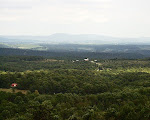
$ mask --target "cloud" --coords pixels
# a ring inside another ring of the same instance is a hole
[[[12,9],[10,10],[17,9],[30,9],[35,5],[41,2],[41,0],[0,0],[0,9]]]
[[[87,33],[99,33],[112,34],[115,36],[126,35],[131,35],[144,34],[149,35],[150,27],[150,10],[149,3],[150,5],[150,0],[0,0],[0,33],[10,34],[13,33],[17,34],[28,33],[32,32],[36,34],[39,33],[46,34],[50,31],[55,32],[67,32],[78,33],[82,32]]]
[[[74,30],[78,32],[82,30],[86,32],[85,28],[90,27],[89,31],[93,31],[94,29],[92,30],[92,26],[97,26],[98,24],[102,24],[108,22],[109,18],[106,13],[111,3],[109,0],[92,0],[95,1],[89,0],[0,0],[0,33],[3,34],[50,34],[50,32],[65,32],[69,30],[69,32],[74,31]],[[76,29],[79,28],[79,30]]]
[[[0,0],[0,9],[1,7],[0,16],[1,17],[0,21],[22,21],[24,20],[32,22],[47,22],[55,24],[71,24],[75,23],[92,22],[104,22],[108,21],[104,13],[104,9],[107,9],[110,0],[64,0],[43,0],[45,1],[39,0]],[[93,3],[98,3],[97,2],[101,4],[95,4]],[[93,4],[88,4],[91,3]]]

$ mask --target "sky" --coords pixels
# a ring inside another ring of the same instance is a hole
[[[82,34],[92,34],[107,35],[117,37],[150,37],[150,0],[0,0],[0,35],[50,35],[56,33]]]

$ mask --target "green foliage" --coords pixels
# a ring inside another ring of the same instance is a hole
[[[150,120],[150,82],[149,61],[137,60],[99,60],[97,64],[93,63],[80,61],[81,62],[63,61],[47,61],[43,60],[32,61],[20,60],[17,62],[12,62],[12,65],[17,64],[21,61],[20,65],[27,63],[28,68],[30,66],[31,61],[31,66],[33,70],[24,71],[28,69],[26,68],[22,68],[23,72],[21,72],[14,67],[8,71],[4,72],[5,71],[0,72],[0,88],[10,88],[11,83],[16,82],[18,85],[17,89],[25,90],[29,90],[28,94],[16,93],[12,93],[0,92],[0,120]],[[96,71],[100,65],[104,69],[101,71]],[[44,64],[50,68],[48,69],[41,69]],[[10,72],[13,68],[16,72]],[[37,63],[34,67],[33,63]],[[35,69],[36,67],[40,70]],[[38,68],[38,63],[40,67]]]
[[[103,120],[107,119],[112,120],[119,120],[117,119],[127,120],[131,119],[132,120],[146,120],[150,119],[150,101],[149,103],[150,97],[142,94],[137,90],[138,91],[131,90],[132,93],[131,96],[128,96],[128,90],[127,93],[121,92],[114,93],[111,97],[107,96],[112,94],[113,93],[105,93],[93,95],[89,95],[83,96],[75,94],[62,94],[48,95],[44,95],[34,96],[31,100],[30,96],[34,94],[24,95],[22,97],[17,95],[18,94],[13,94],[15,98],[12,98],[13,104],[10,100],[10,97],[13,95],[9,93],[0,92],[0,94],[2,94],[6,96],[2,101],[0,105],[0,118],[3,119],[15,119],[20,120],[18,119],[28,120],[26,119],[32,120],[36,119],[37,120],[48,120],[50,119],[55,120],[59,119],[78,120],[82,119],[85,120],[95,120],[99,119]],[[24,101],[24,104],[20,104],[20,102],[16,102],[21,98],[21,101]],[[138,94],[139,96],[140,97],[134,98],[133,94]],[[39,98],[41,98],[42,96],[42,101],[39,102]],[[27,102],[26,100],[25,96],[26,97],[28,98]],[[21,108],[24,107],[24,109]]]
[[[74,62],[70,60],[65,60],[67,61],[61,60],[47,59],[42,57],[32,56],[0,56],[0,70],[5,71],[17,72],[21,72],[29,70],[41,70],[41,69],[45,70],[62,69],[71,69],[88,70],[86,69],[91,70],[93,70],[97,68],[97,65],[89,62],[84,62],[83,59],[78,62]]]

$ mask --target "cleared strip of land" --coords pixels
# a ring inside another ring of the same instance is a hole
[[[11,89],[6,89],[0,88],[0,91],[8,92],[13,93],[12,89],[10,88]],[[17,90],[16,88],[15,93],[16,93],[20,92],[24,94],[27,94],[27,90]]]

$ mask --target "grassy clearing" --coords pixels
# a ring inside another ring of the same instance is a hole
[[[37,44],[17,44],[13,46],[13,47],[21,49],[28,49],[41,50],[46,50],[46,48],[44,48],[41,46]]]
[[[15,46],[21,49],[30,49],[40,47],[42,46],[30,44],[20,44]]]
[[[11,89],[6,89],[0,88],[0,91],[8,92],[13,93],[12,89],[10,88]],[[16,88],[15,93],[16,93],[20,92],[24,94],[27,94],[27,90],[17,90]]]

